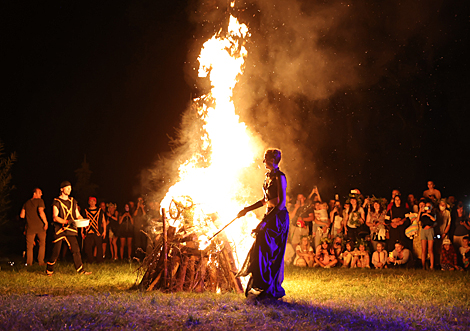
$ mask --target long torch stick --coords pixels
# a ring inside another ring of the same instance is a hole
[[[217,232],[211,237],[208,240],[207,238],[207,242],[209,242],[216,236],[225,229],[236,220],[239,218],[238,215],[237,217],[232,220],[232,221],[227,224],[221,229]]]

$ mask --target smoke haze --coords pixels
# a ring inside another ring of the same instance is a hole
[[[262,141],[265,147],[280,147],[284,153],[281,167],[288,175],[289,191],[307,193],[314,184],[331,194],[342,185],[343,190],[367,184],[356,177],[368,171],[368,179],[378,184],[374,167],[381,156],[391,157],[381,149],[390,139],[381,135],[380,125],[396,126],[410,142],[404,149],[421,148],[420,128],[409,124],[422,121],[423,101],[411,91],[404,97],[392,98],[415,84],[419,75],[425,77],[435,64],[437,51],[448,31],[441,21],[442,2],[409,1],[404,3],[372,1],[300,1],[268,0],[237,2],[232,10],[226,1],[207,1],[195,2],[189,7],[190,19],[197,25],[187,67],[187,78],[196,93],[202,93],[208,88],[203,81],[197,79],[197,55],[203,42],[226,25],[230,13],[249,26],[251,34],[245,71],[234,91],[234,101],[242,121],[246,122],[252,133]],[[382,108],[382,98],[388,99]]]

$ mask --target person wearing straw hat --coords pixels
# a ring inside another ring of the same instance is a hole
[[[68,181],[61,182],[60,189],[61,193],[59,197],[54,199],[53,205],[54,243],[53,251],[49,261],[47,263],[46,273],[50,276],[54,271],[54,266],[60,253],[63,242],[66,242],[72,253],[75,266],[77,273],[88,275],[92,272],[84,272],[79,246],[77,241],[78,229],[75,220],[79,219],[83,219],[79,212],[76,200],[70,196],[72,189],[71,183]]]

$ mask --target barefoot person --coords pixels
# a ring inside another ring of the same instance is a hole
[[[60,186],[61,195],[57,198],[54,199],[53,206],[54,236],[54,242],[53,251],[46,268],[47,275],[52,275],[54,271],[53,270],[61,249],[64,240],[72,251],[75,268],[77,272],[81,274],[91,274],[84,271],[79,247],[77,239],[77,235],[78,233],[75,221],[77,219],[82,219],[78,209],[77,203],[70,195],[72,189],[70,181],[63,181]]]
[[[264,193],[264,198],[240,211],[238,215],[240,217],[251,211],[266,205],[267,211],[263,219],[254,231],[256,239],[238,276],[246,276],[251,275],[245,291],[246,296],[254,296],[260,299],[277,299],[283,297],[285,294],[282,284],[284,277],[284,255],[288,238],[289,224],[289,216],[285,206],[286,196],[286,175],[280,171],[278,166],[281,159],[281,151],[277,149],[268,149],[265,153],[264,161],[267,171],[268,169],[263,187]]]

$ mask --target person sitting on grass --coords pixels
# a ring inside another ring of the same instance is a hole
[[[309,243],[308,238],[307,236],[303,236],[300,243],[296,246],[296,256],[294,262],[295,267],[296,266],[303,267],[309,266],[307,267],[312,267],[314,263],[315,259],[314,252],[312,247]]]
[[[457,264],[457,255],[451,241],[447,238],[443,240],[443,246],[441,252],[441,268],[443,271],[446,270],[460,270],[460,268]]]
[[[352,266],[353,256],[352,242],[350,241],[346,242],[344,253],[343,251],[342,256],[343,263],[342,267],[344,268],[347,268]]]
[[[382,242],[378,242],[376,251],[373,253],[372,258],[372,263],[376,269],[380,269],[387,268],[386,261],[387,263],[387,252],[384,248],[384,244]]]
[[[399,241],[398,240],[395,244],[395,249],[391,252],[388,254],[390,255],[388,259],[387,258],[388,267],[393,268],[409,268],[407,267],[412,264],[410,262],[411,258],[411,254],[409,249],[405,248],[403,244]]]
[[[334,239],[333,244],[333,248],[335,255],[336,258],[338,262],[337,265],[343,265],[343,254],[342,256],[343,250],[343,244],[342,237],[340,236],[336,236]]]
[[[370,259],[368,250],[368,246],[367,242],[361,239],[357,243],[355,250],[353,252],[353,256],[352,267],[355,268],[355,267],[362,268],[370,268]]]
[[[459,249],[460,254],[462,255],[462,259],[463,269],[466,271],[470,269],[470,251],[469,242],[470,238],[469,236],[465,236],[462,240],[462,245]]]
[[[315,262],[315,266],[317,266],[325,268],[329,268],[334,267],[337,263],[337,261],[334,250],[330,245],[330,239],[326,238],[322,238],[321,242],[316,249]]]

